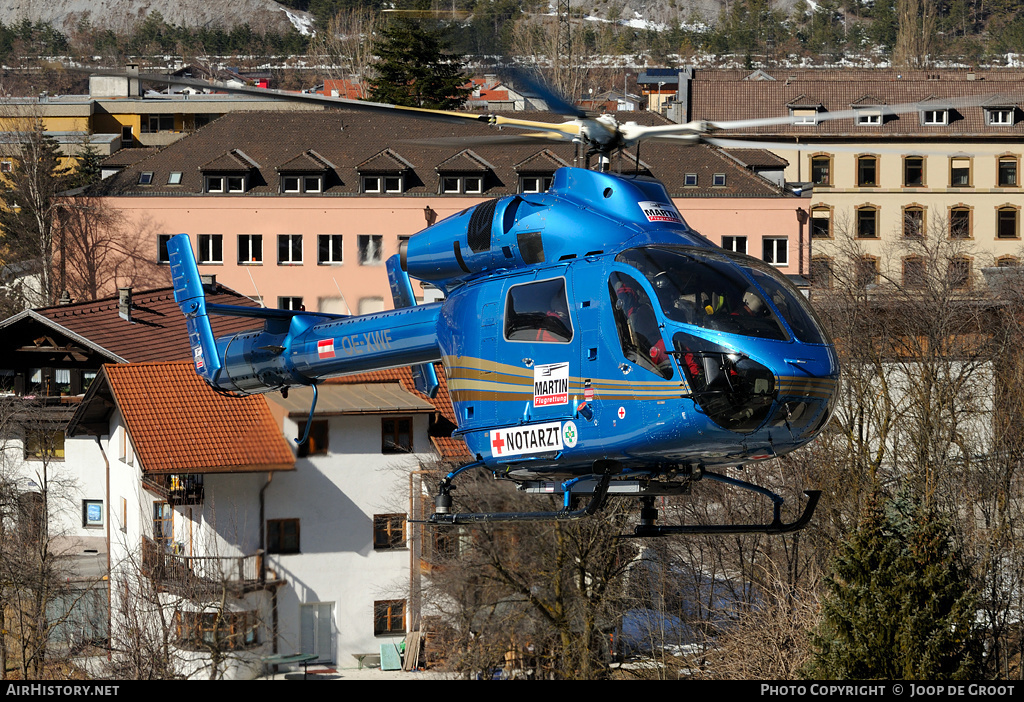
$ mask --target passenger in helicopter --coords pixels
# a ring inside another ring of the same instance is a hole
[[[670,358],[656,318],[646,296],[642,291],[631,286],[628,277],[623,276],[621,280],[615,282],[616,308],[624,312],[626,324],[634,338],[634,343],[640,352],[647,354],[652,364],[664,375],[671,375]]]

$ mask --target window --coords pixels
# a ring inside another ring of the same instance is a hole
[[[391,176],[368,175],[361,178],[363,193],[401,193],[403,190],[403,177],[399,175]]]
[[[382,430],[382,454],[411,453],[413,449],[412,424],[412,418],[383,418],[381,426]]]
[[[343,235],[318,235],[318,265],[337,265],[342,264],[343,260],[342,249]]]
[[[763,240],[763,252],[762,259],[766,262],[776,266],[784,266],[788,265],[788,237],[765,237]]]
[[[1002,239],[1015,239],[1019,237],[1018,220],[1018,208],[1010,205],[1001,206],[997,211],[997,238]]]
[[[904,158],[904,187],[923,187],[925,183],[924,174],[924,157],[908,156]]]
[[[2,159],[0,162],[0,173],[7,174],[13,172],[13,161],[10,159]]]
[[[302,243],[302,234],[287,234],[285,235],[278,235],[278,265],[297,265],[302,264],[303,260]]]
[[[405,600],[400,600],[374,601],[374,635],[394,635],[406,633],[405,622]]]
[[[161,131],[173,131],[175,127],[174,114],[153,114],[155,115],[144,116],[142,120],[142,133],[155,133]]]
[[[865,288],[871,285],[877,285],[879,273],[878,264],[878,259],[871,257],[862,257],[857,261],[856,268],[856,283],[858,288]]]
[[[613,310],[613,315],[622,353],[625,359],[648,371],[670,380],[674,373],[670,359],[666,353],[664,340],[662,339],[659,323],[650,299],[643,287],[632,276],[614,271],[609,277],[608,288]]]
[[[166,234],[160,234],[158,237],[158,246],[157,263],[162,264],[169,264],[169,257],[168,244],[172,235]]]
[[[858,112],[857,117],[857,124],[860,126],[878,126],[882,124],[882,116],[881,112]]]
[[[460,193],[473,194],[477,194],[482,193],[482,186],[483,178],[480,176],[442,176],[440,184],[441,187],[440,192],[446,194],[456,194]]]
[[[817,122],[817,109],[796,109],[792,112],[794,119],[793,124],[798,125],[815,125]]]
[[[281,190],[285,193],[319,193],[323,191],[323,176],[319,175],[294,175],[281,175]]]
[[[180,185],[182,181],[182,172],[170,172],[168,176],[167,185]]]
[[[820,239],[832,237],[831,222],[831,207],[812,207],[810,213],[810,234],[811,238]]]
[[[204,177],[205,187],[205,192],[210,193],[244,193],[246,184],[246,176],[214,175],[207,175]]]
[[[1014,110],[1011,108],[1000,108],[996,109],[986,109],[986,121],[989,126],[1012,126],[1014,122]]]
[[[971,178],[971,159],[966,157],[952,157],[950,160],[950,187],[969,187],[972,185]]]
[[[157,501],[153,503],[153,537],[155,542],[160,546],[162,551],[170,551],[170,547],[173,540],[173,510],[168,502],[162,501]]]
[[[950,238],[959,239],[967,239],[972,237],[971,226],[971,209],[965,206],[957,206],[950,209],[949,222],[949,234]]]
[[[828,289],[832,288],[834,276],[832,260],[827,257],[813,257],[811,260],[809,273],[812,287]]]
[[[903,234],[904,238],[913,239],[920,238],[924,233],[924,208],[916,205],[904,207],[903,228]]]
[[[359,265],[379,265],[382,260],[382,235],[359,235],[357,240],[359,261]]]
[[[857,183],[858,187],[873,187],[878,185],[878,180],[877,176],[878,170],[878,160],[876,156],[859,156],[857,159]]]
[[[151,185],[153,181],[154,172],[141,172],[138,180],[138,184],[143,185]]]
[[[198,237],[198,263],[203,264],[223,264],[223,235],[217,234],[200,234]]]
[[[951,287],[958,290],[970,287],[971,279],[971,260],[962,256],[953,257],[949,262],[948,271],[948,279]]]
[[[922,125],[927,126],[940,126],[948,124],[948,110],[940,109],[938,110],[925,110],[921,112]]]
[[[289,519],[277,519],[267,520],[267,552],[273,554],[292,554],[300,552],[300,520],[296,518]]]
[[[313,420],[307,441],[297,446],[297,456],[300,458],[316,455],[327,455],[329,451],[329,424],[328,420]],[[300,438],[305,432],[306,422],[301,422],[298,426],[298,434]]]
[[[722,248],[726,250],[738,253],[745,254],[747,253],[747,236],[722,236]]]
[[[918,289],[923,288],[925,284],[926,266],[925,260],[921,257],[917,256],[908,257],[903,260],[903,283],[904,287],[912,289]]]
[[[1001,268],[1012,267],[1017,267],[1020,265],[1020,261],[1017,257],[1013,256],[1004,256],[996,259],[996,266]]]
[[[873,239],[878,237],[877,223],[878,213],[877,207],[869,206],[865,206],[857,209],[856,214],[856,230],[858,238],[866,238]]]
[[[82,500],[82,527],[92,527],[103,526],[104,522],[103,500]]]
[[[1018,157],[1014,156],[1001,156],[998,160],[998,178],[997,182],[999,187],[1016,187],[1018,184]]]
[[[63,460],[65,456],[65,433],[63,429],[43,428],[27,429],[25,435],[25,458],[36,458],[41,459],[46,458]]]
[[[696,173],[688,173],[684,175],[684,186],[690,187],[694,187],[698,185],[698,177]]]
[[[374,515],[373,521],[374,525],[373,540],[374,550],[401,548],[405,545],[405,534],[406,514],[388,514]]]
[[[357,305],[358,315],[370,314],[385,311],[384,297],[378,296],[369,296],[360,298]]]
[[[564,278],[554,278],[512,286],[506,297],[504,328],[504,337],[510,341],[561,343],[569,342],[573,335],[572,325],[569,314]]]
[[[261,265],[263,261],[263,236],[255,234],[253,235],[238,235],[238,261],[240,264]]]
[[[278,309],[287,310],[300,311],[304,311],[303,298],[300,296],[283,296],[278,298]]]
[[[832,158],[828,155],[811,156],[811,179],[814,185],[831,186],[831,170]]]
[[[724,187],[726,184],[726,174],[721,173],[713,174],[713,187]]]
[[[520,193],[540,193],[545,192],[551,187],[553,180],[553,176],[520,176]]]

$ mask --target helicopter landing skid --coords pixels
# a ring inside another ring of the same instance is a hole
[[[773,503],[773,518],[770,524],[758,524],[668,525],[660,526],[655,524],[658,512],[654,505],[654,498],[650,495],[640,496],[642,506],[640,524],[635,527],[632,537],[653,537],[677,534],[733,534],[756,533],[775,535],[797,531],[807,526],[815,510],[822,493],[818,490],[804,491],[808,501],[800,517],[793,522],[783,523],[781,517],[781,508],[784,500],[781,496],[766,489],[748,482],[705,471],[701,477],[721,482],[769,497]]]

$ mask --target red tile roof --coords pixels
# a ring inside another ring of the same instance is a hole
[[[103,372],[124,418],[133,447],[145,473],[201,473],[252,472],[294,469],[294,454],[276,423],[263,396],[231,397],[215,392],[195,372],[191,362],[108,364],[103,367]]]
[[[133,362],[191,360],[192,356],[184,317],[174,300],[172,287],[135,292],[133,297],[132,324],[120,318],[118,297],[39,309],[34,311],[57,325],[87,339],[119,359]],[[215,337],[261,326],[261,322],[252,319],[212,315],[211,319]],[[257,306],[251,299],[218,284],[216,292],[207,294],[207,302],[230,305]]]

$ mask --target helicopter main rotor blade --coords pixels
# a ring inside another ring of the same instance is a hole
[[[991,99],[991,95],[968,98],[931,98],[925,101],[903,103],[892,105],[867,105],[858,109],[851,109],[832,112],[820,112],[814,115],[815,123],[849,119],[854,119],[863,114],[879,112],[883,115],[898,115],[920,111],[932,103],[937,109],[955,109],[963,107],[976,107]],[[749,129],[761,127],[794,125],[807,119],[807,116],[788,115],[784,116],[720,121],[710,120],[706,123],[715,131],[727,131]]]
[[[869,154],[909,154],[932,155],[949,155],[950,151],[946,149],[908,148],[905,144],[902,148],[898,146],[885,146],[873,145],[868,149],[862,144],[841,144],[831,143],[824,139],[820,139],[812,143],[804,143],[734,139],[729,137],[703,137],[701,140],[714,146],[727,149],[762,149],[772,151],[824,152]]]

